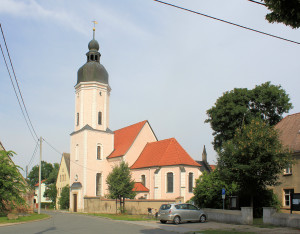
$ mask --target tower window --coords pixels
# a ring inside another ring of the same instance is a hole
[[[93,62],[94,58],[94,55],[91,55],[91,59]]]
[[[167,192],[169,193],[173,193],[173,174],[174,173],[170,172],[168,173],[167,174]]]
[[[102,125],[102,112],[98,112],[98,125]]]
[[[77,113],[77,120],[76,123],[77,121],[77,126],[79,126],[79,113]]]
[[[98,57],[99,56],[95,55],[95,61],[98,61]]]
[[[96,196],[101,196],[102,190],[102,175],[101,173],[97,173],[96,176]]]
[[[102,160],[102,150],[100,145],[97,145],[97,160]]]

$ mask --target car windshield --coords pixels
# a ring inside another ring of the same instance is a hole
[[[165,204],[161,205],[160,209],[163,210],[167,210],[171,208],[171,205],[169,204]]]

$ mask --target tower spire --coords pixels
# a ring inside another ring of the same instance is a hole
[[[95,40],[95,25],[99,23],[98,22],[94,20],[94,21],[91,22],[94,24],[93,31],[93,40]]]

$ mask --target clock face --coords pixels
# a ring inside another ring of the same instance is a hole
[[[75,177],[75,181],[79,180],[78,179],[78,174],[76,174]]]

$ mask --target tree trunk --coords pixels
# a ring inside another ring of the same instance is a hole
[[[120,203],[120,211],[122,214],[122,197],[121,196],[119,197]]]

